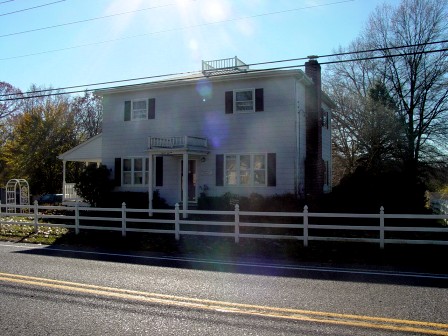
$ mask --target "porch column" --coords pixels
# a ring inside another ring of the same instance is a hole
[[[148,196],[149,200],[148,209],[148,215],[152,217],[153,203],[153,154],[149,152],[148,169]]]
[[[182,193],[183,211],[187,211],[188,209],[188,153],[185,152],[183,155],[183,169],[182,176],[183,174],[182,189]],[[184,212],[183,218],[187,218],[189,216],[185,213]]]
[[[67,161],[63,160],[63,186],[62,190],[63,198],[62,196],[63,201],[65,201],[66,189],[65,191],[66,187],[66,162]]]

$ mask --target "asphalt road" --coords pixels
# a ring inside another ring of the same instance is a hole
[[[396,273],[390,270],[331,268],[314,265],[295,265],[267,264],[251,261],[228,262],[216,260],[203,260],[155,255],[123,255],[93,251],[78,251],[41,246],[0,243],[0,335],[263,335],[418,335],[423,334],[448,335],[448,276],[416,273]]]

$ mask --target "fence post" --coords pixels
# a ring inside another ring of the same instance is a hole
[[[380,208],[380,249],[384,249],[385,239],[384,222],[384,208],[382,205]]]
[[[179,207],[179,203],[176,203],[175,206],[175,239],[178,240],[180,239],[180,226],[179,219],[180,221]]]
[[[235,243],[239,243],[240,225],[239,204],[235,204]]]
[[[80,222],[79,215],[79,202],[76,202],[75,207],[75,234],[78,235],[79,233],[79,220]]]
[[[34,202],[34,233],[37,234],[38,232],[38,202],[36,199]]]
[[[308,247],[308,234],[309,236],[308,229],[308,206],[306,205],[304,206],[303,215],[303,226],[304,224],[303,231],[303,243],[304,247]]]
[[[126,235],[126,204],[124,201],[122,204],[122,211],[121,209],[122,215],[122,237],[125,237]]]

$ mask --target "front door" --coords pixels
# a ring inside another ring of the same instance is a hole
[[[191,202],[197,202],[197,173],[196,160],[188,160],[188,201]],[[181,160],[180,175],[181,175],[180,192],[180,199],[182,199],[183,189],[183,160]]]

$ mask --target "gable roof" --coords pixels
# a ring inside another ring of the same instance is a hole
[[[58,158],[65,161],[78,161],[82,162],[95,161],[101,161],[102,157],[102,135],[101,133],[89,139],[75,147],[59,155]]]
[[[236,81],[243,79],[247,79],[268,77],[291,76],[298,78],[301,81],[307,86],[312,85],[312,81],[303,71],[298,69],[294,70],[271,70],[261,69],[259,70],[251,70],[242,73],[222,74],[216,75],[204,76],[202,72],[193,73],[181,76],[175,76],[167,79],[142,83],[104,88],[95,90],[95,94],[101,96],[113,93],[119,93],[133,91],[140,91],[157,88],[161,88],[177,86],[190,85],[202,80],[206,80],[211,82]]]

